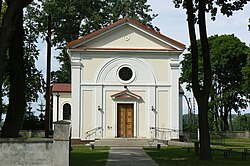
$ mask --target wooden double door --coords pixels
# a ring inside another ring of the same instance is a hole
[[[118,104],[117,113],[117,137],[122,137],[126,138],[130,137],[134,137],[134,104]]]

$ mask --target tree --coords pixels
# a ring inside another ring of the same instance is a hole
[[[249,19],[249,23],[248,28],[250,32],[250,17]]]
[[[36,110],[40,112],[40,115],[38,116],[35,115],[33,111],[32,113],[32,108],[30,103],[29,102],[27,110],[28,108],[28,110],[25,114],[23,120],[21,128],[23,130],[44,130],[44,116],[42,112],[46,111],[44,110],[43,109],[43,103],[39,104],[40,107],[41,108]]]
[[[243,90],[245,91],[247,99],[250,100],[250,85],[249,87],[250,83],[250,56],[248,56],[247,59],[247,63],[245,67],[244,66],[242,70],[244,82],[243,85]]]
[[[1,90],[2,92],[3,74],[7,72],[10,74],[5,74],[6,86],[9,91],[5,93],[9,96],[9,101],[8,110],[4,125],[2,131],[2,137],[17,137],[22,121],[25,110],[26,104],[26,100],[31,101],[38,96],[34,90],[41,89],[41,84],[36,85],[32,88],[24,88],[28,85],[36,82],[29,77],[28,70],[34,75],[36,75],[40,83],[41,75],[34,67],[35,62],[33,58],[29,56],[29,51],[34,52],[32,45],[30,45],[24,50],[24,43],[23,20],[23,14],[22,9],[33,0],[24,0],[22,1],[7,1],[8,5],[7,11],[4,15],[3,24],[1,31],[1,35],[6,37],[6,43],[1,43],[4,40],[0,40],[0,48],[1,48],[0,55],[0,60],[5,60],[0,62],[2,64],[0,73],[1,75]],[[28,44],[31,41],[26,40]],[[25,89],[27,89],[27,91],[25,94]],[[27,74],[27,77],[24,76]],[[27,92],[30,90],[30,93]]]
[[[5,2],[0,1],[0,5],[1,3],[0,8],[0,31],[1,33],[2,24],[3,16],[7,9],[7,3]],[[6,105],[4,104],[2,98],[4,91],[2,91],[4,90],[0,91],[0,123],[2,120],[2,114],[6,113],[7,109]]]
[[[250,131],[250,114],[240,115],[240,114],[234,118],[233,121],[234,130],[237,131],[248,131],[246,130]]]
[[[4,137],[8,137],[12,138],[14,137],[18,137],[18,133],[22,122],[22,118],[25,112],[25,77],[24,58],[23,53],[24,55],[23,46],[23,11],[21,10],[18,12],[16,26],[15,25],[16,30],[14,32],[14,36],[15,36],[12,40],[9,49],[9,74],[10,84],[9,101],[9,105],[6,117],[3,128],[2,129],[1,136]]]
[[[250,50],[248,46],[233,35],[215,35],[208,38],[208,41],[211,59],[212,84],[210,96],[210,100],[209,107],[214,115],[209,117],[215,117],[216,122],[215,124],[215,128],[225,131],[225,130],[229,130],[229,126],[228,119],[231,119],[231,110],[233,109],[237,114],[238,108],[245,109],[247,106],[247,101],[244,97],[246,94],[242,88],[243,80],[243,76],[241,72],[242,68],[246,65],[247,56],[250,56]],[[180,80],[187,83],[187,89],[190,90],[192,85],[191,82],[192,77],[191,64],[192,66],[191,58],[191,54],[189,53],[184,55],[184,59],[181,63],[183,72]],[[203,76],[202,74],[203,70],[202,66],[201,53],[201,47],[200,40],[197,41],[199,53],[199,62],[200,66],[199,70],[201,73],[199,73],[199,81],[202,82]],[[212,118],[212,123],[214,120]]]
[[[42,1],[40,0],[42,5],[42,9],[36,8],[40,11],[40,15],[37,16],[37,22],[42,22],[40,29],[41,29],[43,36],[45,36],[47,27],[46,18],[48,14],[52,14],[52,27],[53,35],[52,42],[54,46],[61,50],[61,53],[56,57],[60,64],[61,65],[59,70],[55,72],[52,72],[52,82],[71,82],[71,70],[69,57],[66,51],[65,47],[66,43],[71,41],[102,28],[124,17],[128,16],[152,28],[159,29],[153,26],[151,22],[156,15],[152,15],[148,14],[153,9],[150,9],[150,5],[146,4],[147,0],[105,0],[107,1],[99,0],[94,1],[90,0],[81,1],[71,0],[73,1],[65,0],[52,0]]]
[[[250,85],[249,87],[250,83],[250,56],[248,56],[247,59],[247,63],[246,65],[242,70],[244,82],[243,86],[243,90],[245,91],[247,99],[250,100]],[[249,23],[248,28],[250,32],[250,17],[249,19]]]
[[[182,6],[186,9],[187,13],[187,19],[189,31],[189,36],[191,45],[192,61],[192,89],[198,105],[198,111],[200,135],[200,154],[199,158],[202,160],[212,160],[211,153],[210,144],[210,140],[208,126],[208,102],[211,85],[212,84],[211,77],[211,72],[210,55],[209,51],[207,35],[206,26],[206,20],[205,13],[210,12],[212,16],[212,19],[216,19],[215,18],[218,6],[221,10],[221,13],[225,14],[228,16],[232,15],[233,11],[238,10],[243,8],[244,4],[246,4],[248,0],[239,0],[231,2],[232,1],[220,1],[212,0],[208,1],[200,0],[174,0],[175,6],[178,7]],[[203,79],[201,83],[199,80],[198,51],[195,24],[198,23],[198,27],[200,36],[202,51],[202,55]]]
[[[37,47],[37,43],[38,43],[37,39],[39,38],[38,23],[37,24],[33,18],[37,14],[35,9],[34,11],[34,6],[37,5],[33,2],[27,6],[24,15],[24,52],[25,72],[25,82],[26,86],[25,93],[26,102],[33,102],[37,101],[38,97],[38,93],[42,93],[44,91],[44,87],[45,83],[43,77],[42,72],[37,69],[35,65],[35,61],[38,60],[39,54],[39,50]]]
[[[37,100],[38,96],[38,92],[41,94],[44,88],[44,82],[42,73],[37,69],[35,65],[35,61],[38,60],[39,52],[39,51],[36,44],[38,43],[37,39],[39,38],[39,33],[37,25],[33,19],[32,21],[33,15],[36,15],[35,10],[34,12],[32,5],[35,3],[33,3],[28,6],[27,6],[25,11],[24,14],[24,39],[23,37],[24,43],[24,55],[25,77],[25,82],[26,86],[25,93],[26,102],[34,102]],[[9,96],[9,91],[10,87],[9,76],[7,72],[10,68],[11,67],[8,62],[7,64],[6,62],[6,70],[8,70],[4,73],[3,84],[3,95],[1,96]],[[9,60],[8,54],[7,56],[7,60]]]
[[[197,132],[198,126],[198,118],[196,114],[190,114],[192,115],[188,114],[184,114],[183,117],[183,130],[186,131]]]
[[[0,91],[2,91],[3,77],[5,70],[6,66],[7,50],[9,49],[13,35],[15,30],[15,26],[17,21],[18,15],[17,13],[30,3],[33,1],[31,0],[6,0],[8,7],[5,14],[3,19],[2,24],[0,35],[0,89],[1,87]],[[0,1],[0,5],[2,8],[2,1]]]

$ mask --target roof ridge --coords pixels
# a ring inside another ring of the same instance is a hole
[[[169,41],[184,50],[185,49],[185,45],[171,38],[164,35],[159,32],[156,31],[141,23],[140,22],[133,19],[127,16],[101,29],[95,31],[85,36],[84,36],[72,41],[67,44],[67,47],[73,47],[78,45],[82,42],[86,40],[96,36],[107,30],[112,29],[112,28],[127,22],[134,24],[147,31],[148,31],[153,34],[159,37]]]

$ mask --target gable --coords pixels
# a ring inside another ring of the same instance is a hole
[[[141,98],[141,97],[133,93],[128,90],[126,90],[112,95],[111,96],[113,100],[140,100]]]
[[[83,50],[90,49],[99,49],[103,50],[108,49],[126,49],[124,50],[131,49],[137,49],[141,50],[146,49],[155,50],[153,49],[160,50],[184,50],[186,46],[182,44],[155,31],[147,27],[136,21],[129,18],[124,18],[109,26],[100,30],[71,42],[67,46],[71,49]]]
[[[137,29],[128,25],[124,25],[124,26],[109,32],[101,36],[100,37],[85,43],[84,44],[79,46],[81,48],[109,48],[138,49],[159,49],[176,50],[172,46],[167,43],[165,43]]]

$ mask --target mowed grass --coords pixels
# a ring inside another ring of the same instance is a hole
[[[187,148],[180,147],[174,146],[163,147],[159,150],[156,149],[156,147],[152,148],[144,148],[147,153],[161,166],[220,166],[235,166],[233,165],[240,166],[250,166],[250,155],[246,156],[246,160],[242,160],[242,153],[245,147],[250,149],[250,139],[225,139],[225,143],[222,145],[218,145],[212,146],[212,155],[213,161],[209,162],[204,161],[200,161],[198,157],[194,155],[194,148],[188,153]],[[73,149],[71,153],[71,166],[90,166],[105,165],[107,161],[109,152],[109,147],[95,147],[94,151],[87,146],[72,146]],[[232,150],[232,154],[227,157],[229,158],[224,158],[224,150],[229,148],[233,149]]]
[[[148,155],[152,157],[160,166],[176,166],[174,165],[183,166],[219,166],[223,165],[230,166],[236,165],[237,166],[250,166],[250,155],[247,155],[246,160],[242,160],[242,153],[246,147],[250,149],[250,139],[225,139],[225,144],[221,145],[212,146],[212,158],[213,160],[209,162],[199,160],[198,156],[195,156],[194,151],[194,149],[190,150],[189,154],[187,148],[173,146],[163,147],[159,150],[155,148],[144,148],[144,149]],[[233,149],[232,150],[232,154],[227,157],[229,158],[224,158],[224,149],[228,149],[229,148]]]
[[[90,166],[105,165],[107,161],[109,152],[109,147],[95,147],[95,149],[93,150],[89,149],[91,148],[87,146],[72,146],[73,150],[71,152],[71,160],[70,162],[71,166]]]

